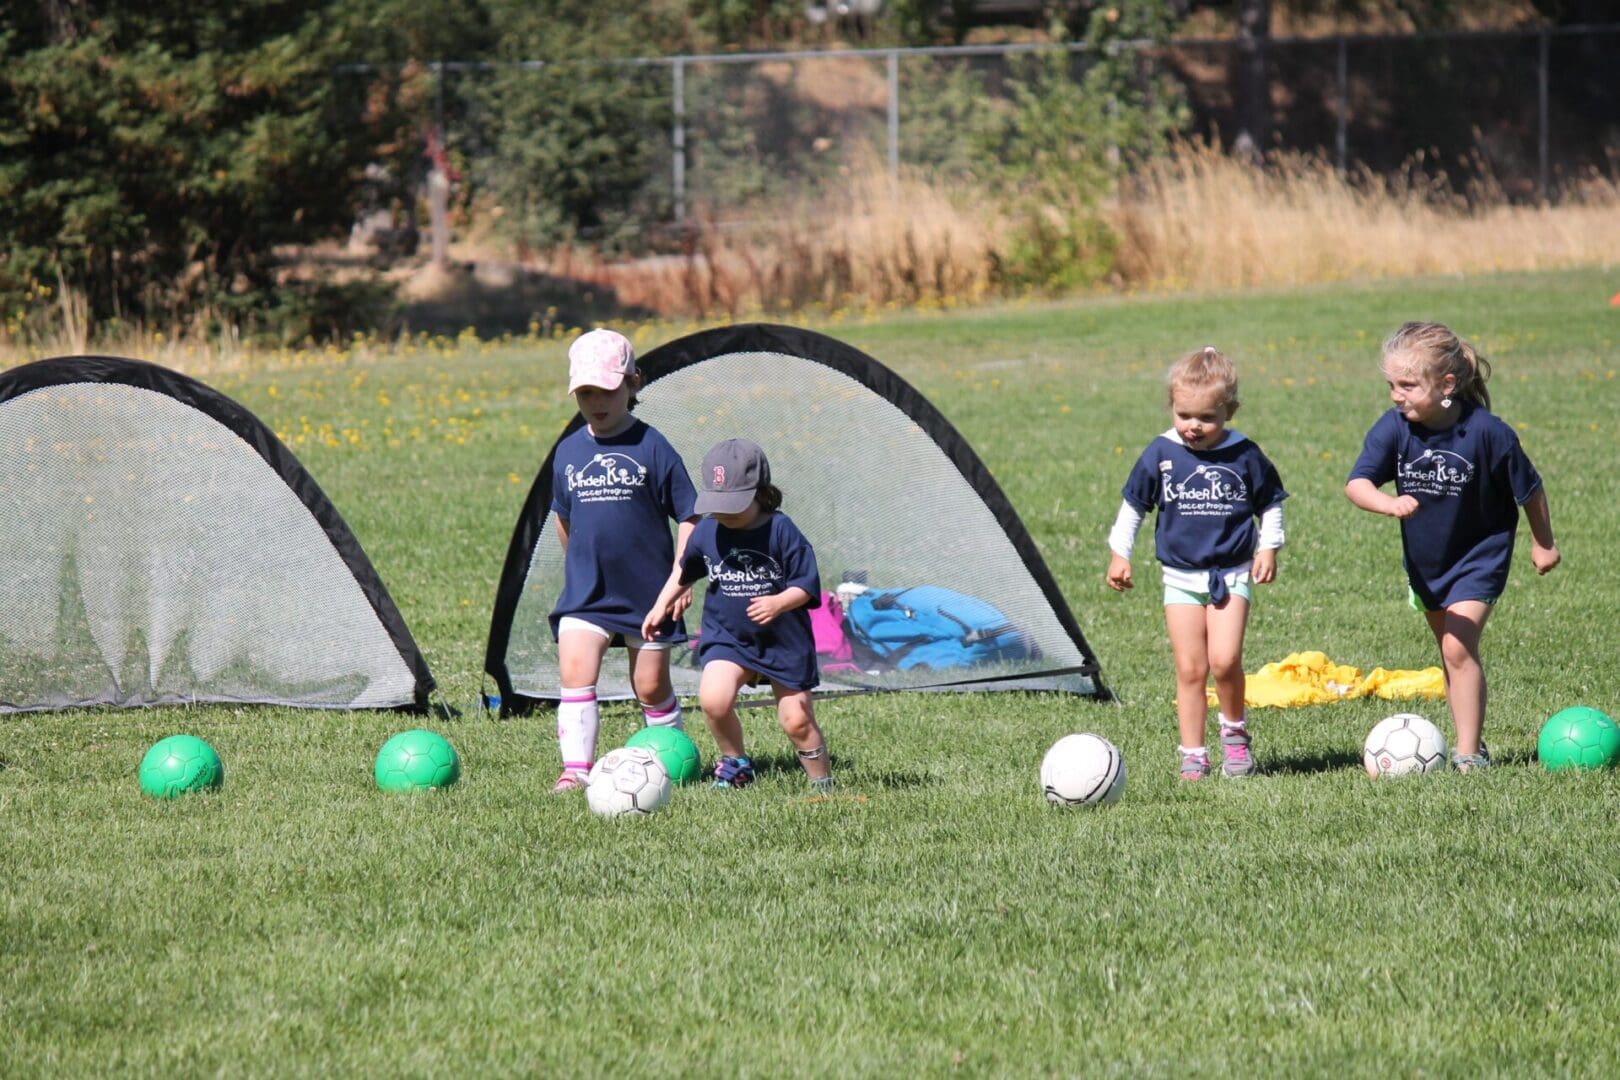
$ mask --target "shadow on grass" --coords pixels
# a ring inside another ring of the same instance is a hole
[[[1363,767],[1362,756],[1358,753],[1347,751],[1332,751],[1322,753],[1290,756],[1281,758],[1269,757],[1262,759],[1260,772],[1279,775],[1284,774],[1313,774],[1347,770],[1361,771]]]
[[[877,787],[887,789],[918,788],[933,786],[939,783],[938,778],[922,773],[886,768],[875,772],[863,769],[856,772],[853,761],[834,753],[829,752],[829,761],[831,772],[836,782],[852,784],[858,783],[863,788]],[[802,775],[803,771],[796,754],[788,751],[752,756],[757,776],[773,775],[779,773],[790,775]]]

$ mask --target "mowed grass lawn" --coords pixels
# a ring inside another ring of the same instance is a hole
[[[990,465],[1033,533],[1122,703],[1035,695],[908,695],[822,703],[841,795],[813,801],[766,712],[744,718],[767,771],[747,792],[682,789],[667,810],[643,821],[598,821],[579,798],[548,797],[558,755],[548,718],[430,720],[462,753],[461,784],[433,797],[386,797],[372,786],[370,762],[388,734],[423,722],[403,715],[209,707],[0,717],[0,1075],[677,1075],[1613,1075],[1620,1070],[1620,776],[1548,774],[1532,759],[1539,723],[1559,707],[1582,703],[1619,714],[1620,476],[1617,274],[1589,271],[1356,286],[1251,296],[1103,300],[818,325],[894,367],[937,403]],[[1239,362],[1244,404],[1235,424],[1268,450],[1292,494],[1278,583],[1261,589],[1247,644],[1248,670],[1306,648],[1359,667],[1420,668],[1438,661],[1423,620],[1406,606],[1396,523],[1353,510],[1341,490],[1366,428],[1386,405],[1377,343],[1403,319],[1449,321],[1496,363],[1491,392],[1545,477],[1564,565],[1537,579],[1522,535],[1510,587],[1485,634],[1494,771],[1371,783],[1358,764],[1362,736],[1385,713],[1416,708],[1451,730],[1439,703],[1363,701],[1253,714],[1262,777],[1246,783],[1176,781],[1170,664],[1149,537],[1143,531],[1135,592],[1117,597],[1104,587],[1105,535],[1133,456],[1167,423],[1162,373],[1183,350],[1213,342]],[[489,608],[510,530],[534,472],[568,415],[563,343],[487,347],[464,341],[380,359],[354,355],[211,379],[284,436],[348,520],[400,606],[451,704],[465,709],[478,694]],[[1098,731],[1122,747],[1130,774],[1124,800],[1105,811],[1057,812],[1042,801],[1035,771],[1048,744],[1073,730]],[[178,730],[206,737],[225,758],[221,793],[159,804],[140,795],[134,769],[151,741]],[[638,719],[618,705],[605,715],[604,749],[629,736]]]

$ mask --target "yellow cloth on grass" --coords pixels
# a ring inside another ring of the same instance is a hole
[[[1328,703],[1360,697],[1375,696],[1385,699],[1416,697],[1437,700],[1445,697],[1444,675],[1438,666],[1417,670],[1376,668],[1364,677],[1358,668],[1333,662],[1321,651],[1304,651],[1290,654],[1282,660],[1264,665],[1258,672],[1246,675],[1245,705],[1250,708],[1283,707]],[[1209,704],[1218,704],[1214,690],[1208,690]]]

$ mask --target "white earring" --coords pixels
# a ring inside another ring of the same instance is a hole
[[[1452,404],[1452,399],[1448,396],[1441,399],[1441,404],[1443,408],[1450,408]]]

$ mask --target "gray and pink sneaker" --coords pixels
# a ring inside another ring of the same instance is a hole
[[[1222,725],[1220,738],[1223,754],[1222,773],[1225,778],[1241,778],[1253,775],[1256,770],[1251,748],[1251,738],[1245,727],[1230,727]]]
[[[1198,781],[1207,777],[1210,773],[1210,764],[1207,752],[1182,752],[1179,776],[1182,781]]]

